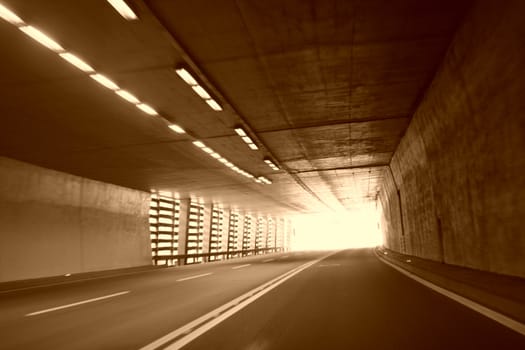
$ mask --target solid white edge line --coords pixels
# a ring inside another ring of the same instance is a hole
[[[338,252],[333,252],[316,260],[303,264],[263,284],[219,307],[160,338],[138,350],[153,350],[161,348],[171,350],[178,349],[190,342],[197,337],[242,309],[274,288],[305,269]],[[184,337],[164,348],[163,345],[184,334],[186,334]],[[193,329],[201,324],[201,326],[193,330]]]
[[[273,261],[276,259],[270,258],[272,259],[267,259],[262,262],[264,263]]]
[[[474,301],[432,283],[416,275],[401,268],[386,260],[377,254],[376,255],[379,260],[395,269],[410,278],[439,293],[473,310],[507,327],[525,336],[525,324],[522,323],[500,313],[484,306]]]
[[[245,265],[241,265],[233,267],[231,268],[233,269],[238,269],[246,267],[251,266],[251,264],[243,264]]]
[[[205,274],[201,274],[187,277],[175,280],[177,281],[175,282],[180,282],[184,281],[198,278],[210,275],[213,273],[203,273]]]
[[[100,297],[90,299],[78,302],[65,305],[47,309],[27,314],[24,316],[33,316],[58,310],[59,310],[76,306],[101,300],[102,300],[130,293],[130,291],[122,291],[124,292],[120,292]]]

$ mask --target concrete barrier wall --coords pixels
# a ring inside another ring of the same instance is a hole
[[[0,281],[8,281],[109,269],[121,268],[151,264],[151,254],[148,223],[149,193],[142,192],[42,168],[0,156]]]
[[[476,4],[459,29],[437,74],[417,110],[412,121],[391,162],[391,168],[401,196],[407,254],[488,271],[525,277],[525,233],[523,222],[525,215],[525,79],[525,46],[522,41],[525,36],[525,2],[519,0],[498,2],[486,0]],[[394,183],[388,179],[380,194],[384,221],[395,221],[389,224],[382,222],[387,237],[386,246],[399,252],[401,233],[396,221],[401,217],[396,212],[397,201]]]

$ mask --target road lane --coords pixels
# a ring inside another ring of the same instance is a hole
[[[137,349],[255,287],[320,255],[319,253],[310,253],[299,257],[291,256],[271,263],[263,263],[269,256],[261,256],[215,263],[181,267],[60,285],[0,294],[0,332],[1,336],[0,349]],[[23,317],[29,313],[111,294],[122,290],[131,291],[125,295],[30,317]],[[248,261],[251,265],[235,271],[231,268]],[[178,281],[186,278],[199,275],[207,276]],[[281,254],[269,255],[278,258]]]
[[[338,253],[304,271],[248,306],[183,347],[183,350],[212,349],[431,349],[525,349],[525,337],[423,286],[379,261],[370,250],[351,250]]]

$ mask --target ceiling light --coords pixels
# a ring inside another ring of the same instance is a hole
[[[222,111],[222,108],[215,100],[211,99],[207,99],[206,102],[213,110],[218,111]]]
[[[123,17],[127,20],[137,20],[138,18],[137,16],[132,10],[126,3],[124,0],[107,0],[108,3]]]
[[[248,144],[253,143],[252,139],[248,136],[243,136],[242,139],[244,142]]]
[[[249,146],[249,148],[253,150],[257,150],[258,148],[256,144],[252,143],[247,145]]]
[[[136,106],[144,112],[150,115],[158,115],[157,110],[156,112],[153,108],[146,104],[142,103],[138,104]]]
[[[210,154],[213,158],[217,159],[221,158],[220,154],[219,154],[215,152],[214,152]]]
[[[133,104],[139,104],[140,102],[135,96],[125,90],[117,90],[116,93],[117,94],[124,99],[129,102]]]
[[[82,71],[88,73],[94,73],[94,69],[89,65],[85,62],[76,56],[70,53],[65,52],[59,54],[61,57]]]
[[[175,124],[172,124],[168,125],[169,128],[175,132],[179,134],[184,134],[185,132],[185,130],[179,126]]]
[[[193,141],[192,143],[196,146],[200,148],[202,148],[206,147],[204,143],[200,141]]]
[[[237,127],[234,129],[237,134],[242,137],[247,136],[247,135],[243,128],[239,127]]]
[[[274,163],[273,162],[271,159],[267,158],[265,158],[264,161],[268,166],[274,170],[279,170],[279,167]]]
[[[118,90],[119,88],[115,83],[103,75],[99,74],[93,74],[89,76],[100,84],[109,89],[114,90]]]
[[[264,183],[267,184],[272,184],[272,181],[271,181],[263,176],[259,176],[258,179]]]
[[[56,52],[64,52],[65,50],[56,42],[45,34],[39,30],[31,26],[23,26],[18,28],[30,37],[44,46]]]
[[[196,86],[192,86],[192,88],[201,98],[205,99],[209,99],[211,98],[209,94],[208,94],[206,90],[199,85],[194,85]]]
[[[0,18],[1,18],[12,24],[16,26],[20,26],[25,25],[24,21],[21,19],[14,13],[4,6],[5,5],[0,4]]]
[[[210,154],[214,152],[211,148],[207,147],[203,147],[202,150],[205,152]]]
[[[228,161],[224,158],[220,157],[222,158],[218,158],[219,161],[224,164],[227,164]]]
[[[175,69],[176,73],[188,84],[192,86],[197,85],[199,85],[198,84],[195,78],[184,68],[179,68]]]

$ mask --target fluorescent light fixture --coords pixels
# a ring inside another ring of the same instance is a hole
[[[4,6],[5,5],[0,4],[0,18],[1,18],[12,24],[16,26],[21,26],[25,25],[24,21],[20,18],[14,13]]]
[[[241,137],[247,136],[247,135],[244,129],[240,127],[237,127],[234,129],[237,134]]]
[[[137,20],[138,18],[137,16],[132,10],[126,3],[124,0],[107,0],[108,3],[123,17],[127,20]]]
[[[218,159],[221,163],[226,164],[228,163],[227,159],[221,157],[221,158]]]
[[[210,154],[213,158],[218,159],[222,158],[221,157],[220,154],[219,154],[215,152],[214,152]]]
[[[158,115],[157,111],[155,110],[150,106],[146,104],[142,103],[135,105],[144,112],[150,115]]]
[[[58,54],[62,57],[62,58],[82,71],[88,73],[94,73],[94,69],[89,65],[81,59],[74,55],[70,53],[66,52]]]
[[[266,184],[272,184],[272,181],[271,181],[263,176],[259,176],[257,179]]]
[[[207,99],[206,102],[213,110],[218,111],[222,111],[222,107],[213,99]]]
[[[34,27],[30,26],[23,26],[19,28],[20,30],[33,39],[51,50],[57,52],[65,52],[64,48],[55,41],[39,30]]]
[[[120,88],[116,84],[105,76],[100,74],[93,74],[89,76],[100,84],[107,88],[111,90],[117,90]]]
[[[274,170],[279,170],[279,167],[268,158],[265,158],[264,161],[268,166]]]
[[[244,142],[248,144],[253,143],[253,140],[248,136],[243,136],[242,139]]]
[[[182,79],[189,85],[193,86],[198,85],[198,84],[195,78],[184,68],[178,68],[174,70],[176,71],[176,72],[179,76]]]
[[[117,94],[125,100],[133,104],[139,104],[140,102],[135,96],[125,90],[118,90],[114,92]]]
[[[209,94],[208,94],[206,90],[199,85],[194,85],[196,86],[192,86],[192,88],[201,98],[205,99],[209,99],[211,98]]]
[[[179,134],[184,134],[185,132],[185,130],[181,127],[175,124],[172,124],[168,125],[169,128],[175,132]]]
[[[249,148],[253,150],[257,150],[258,148],[256,144],[252,143],[247,145],[249,146]]]
[[[214,152],[211,148],[207,147],[203,147],[202,150],[207,153],[210,154]]]
[[[206,147],[204,143],[200,141],[193,141],[192,143],[196,146],[200,148],[202,148]]]

